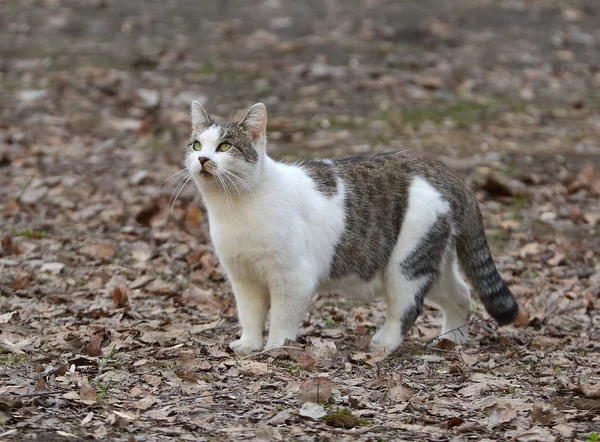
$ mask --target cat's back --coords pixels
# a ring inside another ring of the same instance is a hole
[[[409,201],[418,201],[418,206],[411,209],[419,211],[419,219],[428,220],[427,210],[433,218],[448,205],[457,216],[461,216],[461,206],[469,196],[461,179],[439,161],[424,155],[408,151],[403,151],[341,158],[332,160],[308,162],[305,167],[321,192],[335,194],[335,179],[342,180],[344,192],[346,220],[344,232],[338,244],[330,272],[330,277],[336,279],[354,273],[364,280],[371,280],[379,270],[385,267],[394,248],[409,207]]]

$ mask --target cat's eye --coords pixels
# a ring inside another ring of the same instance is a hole
[[[225,152],[231,149],[231,144],[227,143],[222,143],[218,146],[217,151],[221,152]]]
[[[192,146],[195,151],[200,151],[202,148],[202,146],[200,142],[196,140],[193,144]]]

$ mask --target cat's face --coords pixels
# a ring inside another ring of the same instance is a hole
[[[199,103],[192,103],[192,122],[193,132],[188,147],[186,166],[200,187],[206,189],[210,188],[240,193],[252,189],[258,180],[262,158],[265,154],[266,136],[265,132],[267,119],[266,110],[262,102],[252,106],[243,119],[238,123],[216,123],[211,120]]]

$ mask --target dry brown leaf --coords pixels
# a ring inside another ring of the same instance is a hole
[[[97,402],[97,398],[98,398],[96,389],[88,384],[83,384],[79,392],[80,401],[87,405],[91,405]]]
[[[488,391],[489,387],[487,385],[479,383],[474,383],[459,390],[458,393],[466,397],[476,397],[481,396],[484,392]]]
[[[518,314],[513,323],[515,326],[520,327],[528,326],[530,322],[530,316],[531,316],[529,312],[521,308],[521,309]]]
[[[587,398],[594,399],[600,399],[600,384],[595,381],[587,381],[589,382],[581,383],[575,387],[575,391],[582,394]]]
[[[491,427],[508,423],[517,418],[517,410],[513,409],[508,403],[504,405],[495,407],[492,413],[487,420],[488,425]]]
[[[415,392],[410,388],[400,385],[396,385],[398,386],[393,387],[388,391],[387,395],[391,401],[395,403],[399,402],[403,402],[407,401],[414,396]]]
[[[239,372],[247,375],[260,376],[268,374],[268,364],[266,363],[248,360],[240,360],[239,363]]]
[[[300,384],[299,397],[301,402],[306,402],[323,403],[328,402],[332,392],[333,384],[329,379],[321,377],[311,378],[307,379]]]
[[[130,289],[125,286],[118,286],[113,289],[112,295],[114,306],[117,308],[122,308],[129,309],[130,305],[129,301]]]
[[[452,350],[456,347],[456,343],[450,340],[445,338],[441,338],[441,339],[436,340],[435,347],[440,349],[447,350]]]
[[[297,357],[296,360],[298,367],[302,370],[308,371],[312,371],[315,365],[316,361],[311,355],[305,352],[300,352]]]
[[[445,429],[449,429],[460,426],[465,422],[464,419],[457,417],[452,417],[442,423],[440,426]]]
[[[84,347],[83,352],[90,356],[101,356],[102,354],[101,345],[104,338],[105,333],[104,329],[100,329],[93,333],[88,344]]]
[[[79,252],[85,255],[95,259],[107,260],[114,257],[116,253],[116,247],[114,244],[104,243],[92,243],[80,249]]]
[[[542,245],[536,242],[532,242],[525,245],[520,249],[520,257],[523,259],[527,259],[532,260],[539,257],[542,252]]]

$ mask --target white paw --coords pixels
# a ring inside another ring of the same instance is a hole
[[[401,336],[396,334],[392,335],[381,332],[383,331],[378,331],[372,338],[369,347],[370,352],[390,354],[400,346],[403,340]]]
[[[256,352],[261,351],[263,347],[263,343],[258,343],[247,340],[242,339],[238,339],[230,343],[229,346],[235,352],[239,354],[247,355]]]

